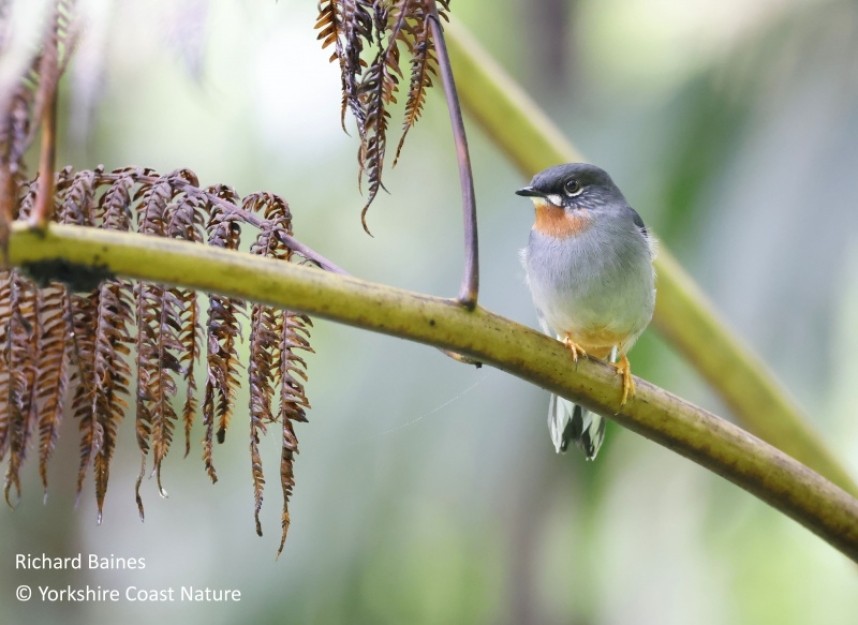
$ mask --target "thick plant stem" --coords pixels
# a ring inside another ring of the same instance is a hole
[[[33,269],[38,263],[61,260],[69,267],[97,267],[112,274],[219,293],[304,312],[362,328],[448,349],[494,366],[604,414],[612,414],[617,422],[687,457],[749,491],[810,529],[858,563],[858,500],[791,457],[728,422],[642,380],[636,380],[637,394],[620,409],[620,387],[613,366],[582,358],[577,368],[569,367],[569,353],[558,341],[478,307],[470,311],[455,301],[405,291],[307,267],[181,241],[64,225],[51,226],[46,232],[33,231],[21,222],[12,227],[9,252],[13,265]]]
[[[806,416],[762,361],[726,325],[692,279],[662,243],[656,262],[658,294],[653,326],[686,358],[723,398],[743,425],[759,436],[825,476],[852,494],[858,497],[858,484],[829,450],[810,424]],[[527,177],[540,170],[558,163],[585,160],[564,134],[522,89],[479,45],[461,25],[453,21],[447,27],[447,44],[460,84],[460,95],[466,109],[479,123],[490,137]]]

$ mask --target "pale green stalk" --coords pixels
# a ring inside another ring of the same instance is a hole
[[[47,232],[36,232],[20,222],[14,224],[9,242],[9,261],[14,265],[32,268],[34,262],[63,260],[73,266],[92,267],[117,275],[229,295],[295,310],[454,351],[496,367],[602,413],[613,414],[617,422],[685,456],[736,483],[807,527],[858,563],[858,501],[832,483],[780,451],[734,425],[642,380],[637,380],[637,394],[619,411],[620,381],[611,365],[583,358],[572,368],[568,350],[560,343],[540,333],[477,307],[471,312],[457,302],[406,291],[308,267],[181,241],[65,225],[52,225]]]

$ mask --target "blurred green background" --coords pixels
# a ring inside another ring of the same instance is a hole
[[[196,447],[185,460],[178,445],[165,463],[166,500],[145,483],[146,522],[139,522],[132,492],[139,465],[131,418],[123,423],[102,525],[97,527],[91,483],[75,508],[73,490],[78,458],[76,424],[68,418],[52,465],[50,497],[43,503],[34,460],[25,470],[24,495],[16,510],[0,506],[0,623],[259,623],[390,624],[479,623],[845,625],[858,624],[858,574],[846,558],[760,501],[671,452],[613,425],[597,462],[553,454],[545,423],[548,394],[495,370],[464,367],[425,347],[318,320],[310,360],[310,424],[297,426],[301,444],[289,539],[280,561],[274,559],[279,534],[278,437],[274,431],[262,447],[268,479],[261,540],[255,535],[246,424],[239,417],[214,457],[221,481],[211,486]],[[858,313],[858,4],[848,0],[685,1],[607,0],[455,0],[452,11],[531,93],[591,161],[606,167],[648,224],[694,275],[738,334],[763,355],[840,458],[858,475],[857,361]],[[462,261],[457,173],[443,100],[434,92],[425,113],[367,218],[375,238],[361,232],[355,140],[339,128],[339,76],[316,41],[314,2],[211,0],[120,2],[81,0],[85,28],[63,89],[61,164],[194,169],[204,184],[229,183],[243,195],[260,189],[282,194],[292,206],[296,236],[359,277],[449,297],[457,293]],[[536,325],[517,252],[525,245],[533,209],[513,192],[524,181],[473,122],[469,124],[480,219],[483,306],[521,322]],[[240,604],[57,604],[15,601],[14,589],[20,584],[160,588],[185,585],[238,588]],[[652,330],[632,352],[635,373],[728,417],[722,404]],[[15,553],[145,557],[145,571],[15,571]]]

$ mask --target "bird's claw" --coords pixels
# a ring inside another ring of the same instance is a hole
[[[622,355],[617,363],[614,364],[615,367],[618,374],[622,376],[622,392],[620,405],[622,406],[626,404],[627,400],[635,395],[635,384],[631,373],[630,364],[627,356]]]
[[[577,363],[579,358],[587,355],[586,351],[572,339],[569,335],[565,335],[562,341],[567,348],[571,352],[574,362]]]

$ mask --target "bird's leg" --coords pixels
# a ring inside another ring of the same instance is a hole
[[[573,340],[570,334],[564,334],[562,341],[567,348],[571,352],[574,362],[577,363],[580,356],[587,356],[586,351],[578,344]]]
[[[633,397],[635,394],[635,384],[631,372],[629,360],[626,355],[622,355],[617,363],[614,363],[617,373],[622,376],[622,387],[621,406],[625,404],[629,397]]]

